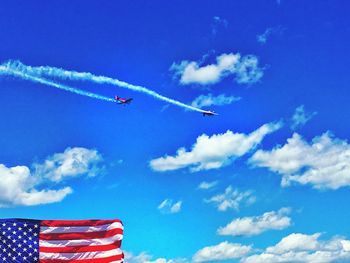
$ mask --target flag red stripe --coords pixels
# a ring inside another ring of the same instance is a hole
[[[40,247],[40,252],[47,253],[78,253],[83,252],[100,251],[104,251],[111,250],[116,248],[120,248],[121,244],[121,240],[109,245],[103,245],[85,246],[87,245],[80,246],[76,246],[56,247]]]
[[[82,232],[62,233],[40,234],[40,240],[68,240],[89,239],[93,239],[110,237],[119,234],[123,235],[123,229],[118,228],[106,231],[92,232],[80,233]]]
[[[113,261],[123,260],[124,256],[125,255],[121,254],[119,255],[112,256],[110,257],[93,259],[75,260],[61,260],[53,259],[55,260],[45,259],[40,259],[40,263],[109,263]]]
[[[122,223],[120,220],[116,219],[112,220],[42,220],[41,222],[41,226],[54,227],[64,227],[83,226],[97,226],[101,225],[110,224],[114,222],[117,222]]]

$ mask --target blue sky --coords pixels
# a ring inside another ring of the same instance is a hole
[[[84,80],[74,81],[58,75],[48,76],[38,71],[28,72],[38,77],[112,98],[116,95],[134,99],[131,105],[123,106],[61,90],[0,71],[0,179],[0,216],[42,219],[121,218],[125,227],[123,248],[127,253],[127,262],[315,262],[321,258],[325,262],[350,261],[350,236],[348,203],[350,180],[349,110],[348,104],[350,19],[347,11],[350,4],[345,1],[245,1],[177,1],[173,3],[162,1],[134,1],[130,3],[115,1],[39,1],[34,2],[2,1],[0,12],[0,63],[17,60],[30,67],[46,66],[110,77],[135,85],[140,85],[183,103],[220,113],[211,118],[126,88]]]

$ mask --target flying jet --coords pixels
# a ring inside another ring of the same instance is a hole
[[[213,111],[204,111],[202,112],[203,116],[209,116],[220,115],[218,114]]]
[[[118,104],[122,104],[127,105],[125,104],[130,104],[133,99],[134,98],[125,99],[120,97],[116,95],[114,98],[115,100]]]

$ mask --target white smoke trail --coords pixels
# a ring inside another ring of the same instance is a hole
[[[2,65],[1,67],[0,65],[0,75],[8,75],[16,77],[34,82],[40,83],[45,85],[50,86],[67,91],[77,94],[97,99],[111,102],[115,102],[116,101],[112,98],[86,91],[71,87],[51,81],[44,78],[39,77],[31,75],[25,72],[16,70]]]
[[[108,84],[129,89],[135,91],[144,93],[149,95],[160,100],[173,104],[187,109],[199,112],[205,112],[204,110],[194,107],[173,99],[164,96],[160,94],[145,87],[141,86],[133,85],[123,81],[104,76],[98,76],[88,72],[82,72],[70,71],[59,68],[44,66],[34,67],[25,65],[19,61],[9,61],[3,64],[4,67],[22,72],[27,74],[36,76],[41,77],[41,76],[69,80],[89,81],[100,84]]]

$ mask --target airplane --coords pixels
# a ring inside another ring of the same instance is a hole
[[[218,114],[213,111],[204,111],[202,112],[203,116],[209,116],[220,115]]]
[[[127,105],[125,104],[130,104],[133,99],[134,98],[125,99],[120,97],[116,95],[114,98],[117,103],[118,101],[118,104],[122,104]]]

